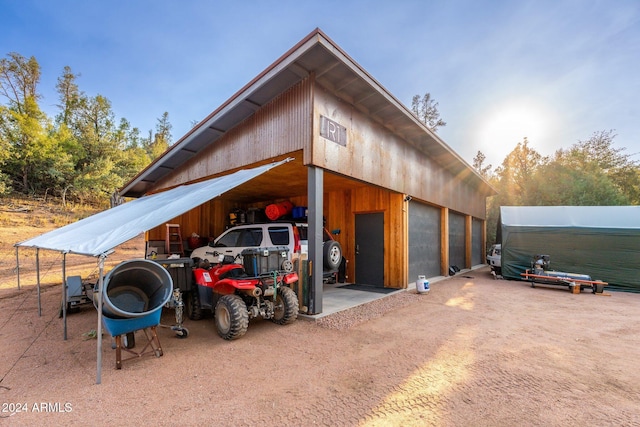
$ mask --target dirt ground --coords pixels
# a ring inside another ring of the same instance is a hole
[[[158,330],[164,356],[147,356],[125,361],[121,370],[116,370],[111,338],[105,335],[101,384],[96,384],[96,340],[87,336],[96,326],[97,312],[91,305],[68,317],[68,340],[63,340],[63,322],[58,317],[61,286],[44,287],[42,294],[43,316],[37,315],[37,294],[33,286],[24,286],[22,291],[0,289],[0,425],[106,425],[333,426],[640,426],[640,332],[640,295],[608,291],[612,295],[572,294],[564,288],[532,288],[523,282],[493,280],[486,267],[431,284],[430,293],[402,292],[334,316],[345,317],[336,322],[300,319],[291,325],[279,326],[267,321],[252,321],[245,337],[228,343],[217,336],[212,319],[185,321],[190,337],[181,340],[168,328]],[[174,324],[174,310],[163,309],[163,324]],[[137,347],[142,343],[141,331],[136,333]]]

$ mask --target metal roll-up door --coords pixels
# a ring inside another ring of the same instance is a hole
[[[418,275],[424,275],[427,277],[433,277],[441,275],[440,270],[441,241],[440,226],[440,220],[441,212],[440,208],[435,207],[414,201],[410,201],[409,206],[409,282],[416,282]]]
[[[449,266],[455,266],[462,270],[465,266],[465,216],[450,211],[449,216]]]

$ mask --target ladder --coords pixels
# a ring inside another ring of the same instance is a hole
[[[184,250],[182,238],[179,224],[170,224],[166,223],[165,251],[167,255],[178,254],[182,257],[184,256]]]

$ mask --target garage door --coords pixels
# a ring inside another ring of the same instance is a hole
[[[435,207],[414,201],[409,202],[409,282],[416,282],[418,275],[424,275],[427,277],[433,277],[441,275],[440,270],[441,239],[440,228],[440,216],[441,210]]]
[[[465,268],[465,216],[450,211],[449,216],[449,266],[456,266],[460,269]]]

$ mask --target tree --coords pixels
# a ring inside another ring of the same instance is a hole
[[[38,104],[39,94],[36,89],[40,79],[40,66],[33,56],[28,59],[16,53],[10,53],[7,58],[0,59],[0,94],[8,100],[8,105],[0,107],[0,146],[3,152],[1,156],[3,174],[2,181],[11,180],[12,184],[26,192],[31,191],[40,192],[46,189],[55,171],[52,167],[64,156],[55,139],[50,139],[48,133],[51,125],[47,117],[40,109]]]
[[[500,192],[501,205],[509,204],[512,205],[527,205],[531,204],[536,205],[537,192],[535,190],[534,173],[549,160],[542,156],[534,149],[529,146],[528,139],[525,137],[522,142],[518,143],[512,152],[508,154],[500,167],[496,169],[496,173],[499,179],[498,191]]]
[[[446,126],[446,123],[440,118],[440,114],[438,110],[438,103],[433,99],[431,97],[430,93],[426,92],[424,96],[420,97],[420,95],[414,95],[412,102],[411,109],[418,119],[422,122],[434,132],[437,132],[437,128]]]
[[[40,97],[37,91],[37,86],[40,79],[40,67],[34,56],[28,59],[17,53],[13,52],[8,54],[8,58],[4,58],[0,60],[0,94],[7,98],[9,102],[8,107],[20,114],[26,113],[26,104],[29,99],[37,102]]]
[[[538,191],[537,205],[554,206],[601,206],[624,205],[628,204],[628,199],[600,169],[591,169],[571,168],[564,165],[560,162],[555,160],[540,168],[534,178]]]
[[[58,95],[58,113],[53,120],[40,110],[38,87],[40,76],[40,66],[34,57],[26,58],[17,53],[11,53],[5,58],[0,60],[0,97],[7,102],[0,105],[0,196],[14,189],[39,195],[59,192],[64,205],[68,196],[92,202],[101,202],[147,165],[152,159],[165,151],[171,143],[171,126],[166,112],[158,121],[155,136],[151,132],[148,141],[140,137],[140,131],[123,118],[118,121],[113,113],[110,101],[103,95],[89,96],[80,90],[77,81],[79,75],[66,66],[57,81],[56,88]]]
[[[613,147],[615,135],[613,130],[594,132],[590,138],[586,141],[579,141],[579,143],[573,145],[569,151],[572,157],[580,159],[580,167],[584,168],[588,167],[600,169],[611,181],[628,199],[631,204],[640,204],[640,162],[632,160],[631,155],[625,154],[625,148],[617,148]]]
[[[496,168],[495,175],[491,177],[491,182],[499,194],[490,198],[487,203],[487,243],[491,244],[495,242],[500,210],[500,206],[538,205],[536,186],[533,178],[535,173],[548,160],[529,146],[528,138],[524,138],[505,158],[500,167]]]
[[[57,81],[56,87],[59,97],[60,104],[56,106],[61,110],[57,117],[57,122],[68,126],[72,119],[72,115],[77,111],[80,100],[82,95],[75,80],[81,75],[78,74],[74,74],[69,66],[65,66],[62,74]]]
[[[155,136],[150,130],[147,148],[147,153],[152,160],[163,154],[168,148],[170,146],[172,137],[171,132],[172,126],[169,121],[168,116],[168,112],[164,112],[161,118],[157,119],[156,130]]]
[[[489,164],[485,166],[484,163],[487,157],[479,150],[473,160],[473,167],[483,178],[488,179],[491,177],[491,172],[492,166],[493,165]]]
[[[613,205],[636,204],[640,201],[640,169],[638,163],[633,161],[630,156],[623,153],[625,149],[613,147],[614,134],[612,130],[595,132],[587,141],[580,141],[565,150],[561,149],[557,150],[553,159],[546,167],[539,171],[537,178],[539,185],[545,189],[546,197],[545,204],[550,205],[558,204],[571,205]]]

